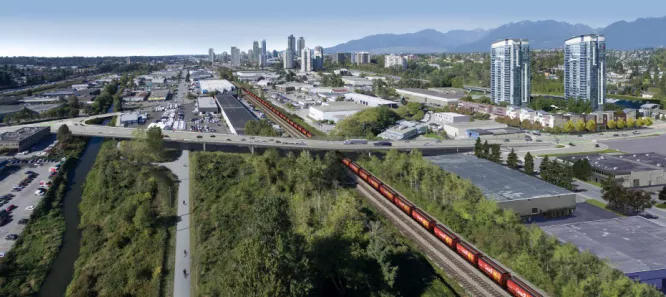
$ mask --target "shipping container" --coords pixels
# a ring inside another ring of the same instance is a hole
[[[467,260],[475,266],[477,266],[477,264],[478,258],[480,253],[476,250],[463,241],[459,241],[457,245],[456,244],[456,249],[457,253],[461,255]]]
[[[480,270],[490,277],[497,283],[504,287],[510,275],[507,271],[495,263],[491,260],[481,255],[478,260],[478,266]]]
[[[380,193],[390,201],[393,202],[396,195],[396,192],[391,189],[391,188],[384,184],[382,185],[381,185],[379,189]]]
[[[518,279],[513,277],[507,280],[506,288],[510,292],[512,296],[519,297],[542,297],[542,295],[535,291]]]
[[[367,182],[370,175],[365,169],[361,168],[360,167],[358,174],[361,178]]]
[[[379,190],[379,187],[383,184],[377,178],[373,176],[369,176],[368,181],[368,182],[374,189]]]
[[[395,205],[396,205],[400,208],[406,213],[411,216],[411,212],[413,207],[413,204],[412,204],[400,195],[396,195],[394,201]]]
[[[437,224],[434,229],[434,234],[448,246],[452,249],[455,249],[457,244],[459,240],[457,236],[441,225]]]
[[[429,216],[424,212],[417,208],[413,208],[411,214],[413,218],[423,226],[423,227],[429,231],[433,231],[432,230],[435,224],[435,221]]]

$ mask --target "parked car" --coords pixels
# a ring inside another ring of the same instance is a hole
[[[34,210],[34,206],[27,206],[25,210],[28,211],[33,211]]]
[[[17,206],[13,204],[12,204],[8,207],[7,207],[6,211],[9,212],[13,211],[12,210],[17,208]]]
[[[633,134],[638,135],[636,134],[640,134],[640,132],[638,131],[633,131]]]
[[[18,239],[18,235],[16,234],[9,234],[4,238],[7,240],[14,240]]]
[[[197,134],[196,138],[200,139],[204,137],[202,135],[198,135]]]
[[[575,146],[575,144],[571,142],[568,144],[571,146]]]
[[[20,219],[18,222],[18,224],[22,225],[26,225],[28,223],[29,219],[23,218],[25,219]]]

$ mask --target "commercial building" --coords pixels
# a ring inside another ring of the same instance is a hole
[[[87,88],[91,87],[91,84],[75,84],[71,86],[73,90],[74,89],[76,91],[84,89],[89,89]]]
[[[211,63],[214,63],[215,59],[215,55],[214,50],[215,49],[211,48],[209,50],[209,59]]]
[[[138,102],[145,101],[148,96],[149,95],[145,92],[138,92],[129,96],[123,97],[123,101],[128,102]]]
[[[396,89],[397,93],[411,101],[424,103],[428,103],[440,105],[447,105],[457,103],[459,99],[464,96],[464,91],[460,89],[451,89],[451,88],[440,91],[429,89],[407,88],[405,89]]]
[[[446,133],[450,138],[459,139],[466,139],[470,137],[468,130],[473,129],[498,129],[507,128],[508,125],[495,122],[491,120],[477,120],[473,122],[460,122],[456,123],[442,124],[443,128]]]
[[[312,54],[310,49],[309,48],[305,48],[300,51],[301,55],[301,72],[308,72],[312,71]]]
[[[547,226],[541,227],[545,232],[556,237],[561,241],[575,245],[582,251],[588,251],[606,261],[615,268],[621,271],[632,280],[651,285],[665,293],[666,279],[666,253],[663,252],[666,245],[666,229],[662,226],[640,216],[631,216],[611,219],[596,220]]]
[[[360,64],[366,64],[370,63],[370,56],[369,52],[356,52],[358,53],[354,53],[354,61],[351,63]]]
[[[241,59],[240,50],[236,47],[231,47],[231,62],[230,60],[231,66],[238,67],[241,65]]]
[[[266,40],[264,40],[266,39],[262,40],[261,45],[261,53],[266,59],[268,58],[267,55]]]
[[[572,37],[565,41],[564,52],[564,85],[565,99],[570,100],[579,99],[589,101],[593,110],[601,109],[605,101],[605,39],[604,35],[589,34]]]
[[[131,112],[133,113],[122,113],[118,118],[118,122],[119,126],[123,126],[125,127],[139,123],[139,114],[135,112]]]
[[[520,106],[528,104],[530,99],[530,50],[528,41],[524,39],[505,39],[493,43],[491,47],[490,61],[491,67],[491,98],[495,103],[506,102],[512,105]]]
[[[550,184],[532,176],[499,164],[468,154],[452,154],[446,155],[423,157],[446,171],[454,173],[462,178],[467,179],[480,188],[486,198],[495,201],[500,208],[513,210],[521,216],[525,217],[537,215],[543,215],[549,217],[554,217],[570,215],[576,209],[576,194],[562,188]]]
[[[71,96],[76,94],[76,93],[73,89],[69,89],[67,90],[61,90],[49,92],[42,93],[41,95],[44,97],[66,97]]]
[[[0,135],[0,147],[7,149],[15,149],[19,152],[24,151],[31,148],[35,144],[39,142],[42,138],[50,133],[50,127],[23,127],[11,132],[5,132]]]
[[[470,116],[456,113],[448,112],[440,112],[436,113],[432,113],[432,120],[440,124],[462,123],[466,123],[470,122]]]
[[[385,106],[393,108],[397,108],[399,106],[396,102],[383,99],[376,97],[366,95],[357,93],[348,93],[343,95],[347,101],[348,100],[353,101],[358,104],[365,105],[371,107]]]
[[[332,121],[336,123],[340,120],[352,115],[364,109],[370,108],[367,106],[349,102],[331,102],[327,104],[319,106],[310,106],[308,116],[313,119],[317,121]]]
[[[232,83],[227,80],[200,80],[199,83],[201,94],[206,94],[214,91],[223,92],[233,92],[236,88]]]
[[[301,51],[306,48],[304,37],[299,37],[297,45],[297,52],[299,53],[303,52]]]
[[[349,62],[351,62],[351,53],[335,53],[334,55],[333,53],[332,59],[333,63],[343,64]]]
[[[630,188],[643,188],[656,187],[660,188],[666,184],[666,172],[664,172],[664,165],[666,165],[666,156],[658,153],[651,152],[649,153],[612,155],[604,154],[592,154],[572,156],[562,156],[557,158],[565,164],[572,165],[578,160],[587,159],[593,169],[591,179],[596,182],[602,182],[610,178],[615,180],[625,187]]]
[[[244,135],[244,130],[245,124],[249,121],[257,120],[253,113],[248,110],[241,102],[232,95],[228,93],[221,93],[214,97],[220,107],[222,115],[231,133],[237,135]]]
[[[640,111],[644,117],[653,117],[660,113],[660,105],[658,104],[652,103],[648,103],[640,106]]]
[[[152,90],[148,99],[150,101],[165,101],[169,98],[168,97],[170,94],[169,90]]]
[[[286,69],[290,69],[294,68],[294,52],[288,49],[286,49],[284,55],[284,61],[283,61],[285,70]]]
[[[317,45],[314,49],[314,53],[312,57],[312,70],[315,71],[319,71],[323,70],[324,62],[324,52],[323,47]]]
[[[373,84],[372,80],[370,80],[366,78],[347,76],[343,76],[342,79],[343,83],[346,85],[354,86],[358,87],[367,86],[372,86]]]
[[[198,112],[207,114],[210,113],[218,113],[219,111],[216,101],[213,97],[199,97],[197,100],[197,106]]]
[[[250,55],[251,59],[251,62],[256,63],[260,62],[259,61],[259,57],[261,52],[259,48],[259,44],[258,41],[253,41],[252,55]]]
[[[384,131],[379,134],[378,137],[389,140],[399,140],[410,139],[427,132],[429,126],[427,124],[411,121],[401,120],[394,126],[390,127]]]
[[[385,63],[384,67],[387,68],[391,68],[397,66],[403,69],[407,69],[407,59],[399,55],[392,54],[390,55],[385,55]]]

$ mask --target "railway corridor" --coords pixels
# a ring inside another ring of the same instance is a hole
[[[290,135],[295,138],[302,139],[309,138],[289,124],[289,123],[277,115],[250,95],[245,93],[244,89],[241,89],[243,94],[244,98],[251,102],[257,107],[263,111],[271,120],[279,125]]]

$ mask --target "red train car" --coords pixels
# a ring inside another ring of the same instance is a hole
[[[506,287],[509,292],[512,296],[519,297],[543,297],[543,296],[525,284],[517,278],[511,277],[513,278],[508,279],[506,283]]]
[[[478,260],[478,267],[482,272],[490,277],[497,283],[501,286],[504,287],[507,281],[510,277],[510,274],[504,269],[491,260],[481,255]]]
[[[394,202],[394,199],[397,194],[396,192],[391,189],[391,188],[384,184],[380,186],[379,190],[381,194],[389,200],[389,201]]]
[[[370,175],[365,169],[361,168],[360,168],[358,172],[358,174],[361,178],[367,182]]]
[[[411,216],[411,212],[414,207],[412,203],[406,200],[406,199],[399,195],[396,195],[394,200],[394,204],[400,208],[406,213]]]
[[[434,232],[435,236],[445,243],[448,246],[452,249],[456,249],[456,246],[459,241],[459,238],[443,226],[438,224],[434,227]]]
[[[360,168],[360,166],[354,162],[351,162],[351,164],[349,166],[352,171],[357,174],[359,174]]]
[[[435,224],[435,220],[433,219],[424,212],[417,208],[413,208],[411,214],[412,218],[413,218],[418,222],[426,229],[429,231],[432,231]]]
[[[306,134],[306,135],[308,138],[312,138],[312,136],[313,136],[311,132],[308,131]]]
[[[457,253],[464,257],[465,259],[471,263],[476,267],[477,263],[480,253],[475,249],[466,243],[460,240],[456,246],[456,249]]]
[[[377,190],[379,190],[380,186],[384,184],[383,183],[377,179],[377,178],[373,176],[369,176],[368,180],[367,180],[370,185]]]
[[[351,160],[349,158],[346,158],[342,159],[342,162],[345,166],[350,167],[351,163]]]

